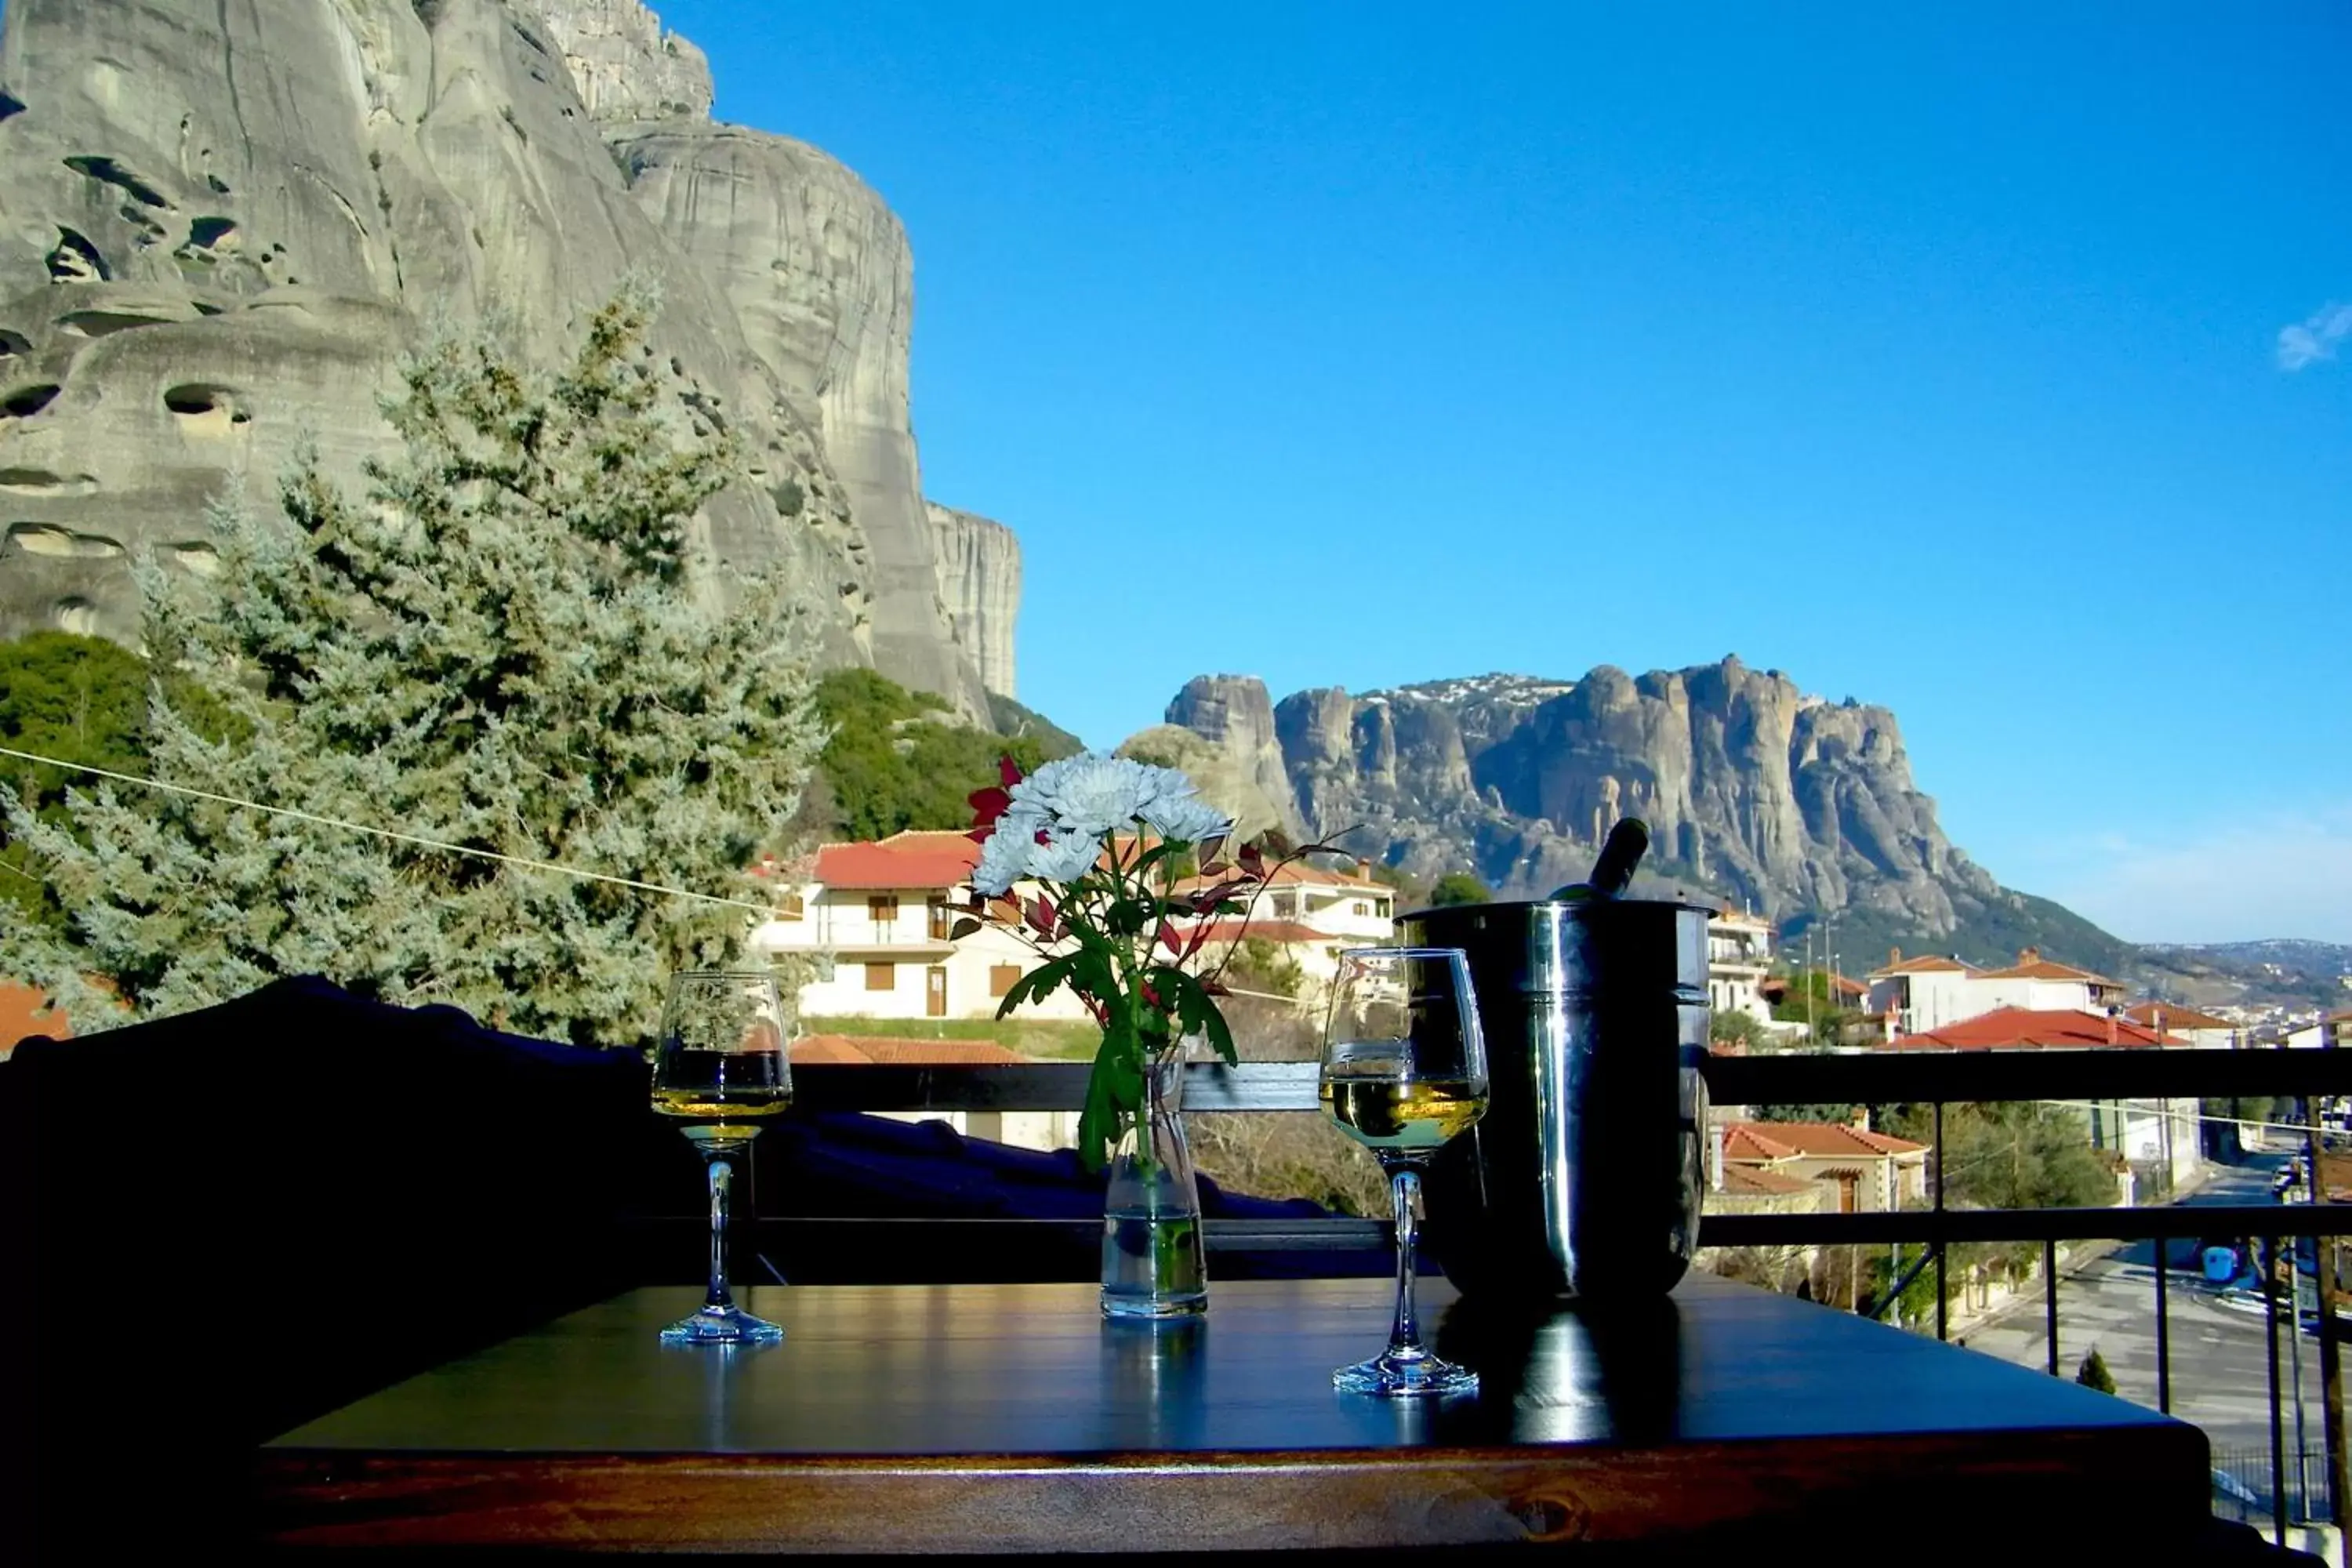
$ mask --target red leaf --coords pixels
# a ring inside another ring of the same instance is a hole
[[[1191,959],[1197,952],[1206,941],[1212,927],[1210,923],[1204,921],[1195,926],[1189,942],[1183,951],[1181,962]]]
[[[984,845],[994,834],[995,826],[992,822],[976,826],[965,836],[976,843]]]
[[[1201,986],[1205,994],[1214,997],[1231,996],[1232,993],[1218,981],[1213,978],[1205,978],[1201,981]]]
[[[1164,918],[1159,924],[1155,938],[1157,944],[1165,947],[1172,953],[1181,954],[1185,952],[1182,937]]]
[[[1162,1006],[1158,994],[1148,981],[1139,983],[1139,994],[1149,1005],[1156,1009]]]
[[[1050,842],[1050,834],[1048,829],[1041,826],[1034,832],[1034,840],[1037,845],[1044,846]]]
[[[1040,898],[1032,900],[1024,912],[1024,918],[1028,925],[1041,934],[1050,938],[1054,932],[1055,910],[1053,905]]]
[[[1021,782],[1024,776],[1017,764],[1010,754],[1001,754],[999,765],[1001,784],[1007,790]]]
[[[975,826],[991,826],[1009,807],[1012,799],[1005,789],[990,787],[971,793],[967,798],[975,814]]]
[[[979,920],[966,918],[955,921],[950,927],[950,941],[959,941],[982,930],[982,923]]]
[[[1263,855],[1255,843],[1245,843],[1238,852],[1236,858],[1243,868],[1254,875],[1262,874]]]

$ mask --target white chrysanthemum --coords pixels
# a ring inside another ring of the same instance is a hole
[[[1103,847],[1098,836],[1056,829],[1046,845],[1032,845],[1029,858],[1029,874],[1040,880],[1065,884],[1077,881],[1096,867]]]
[[[997,820],[995,830],[983,844],[982,855],[970,880],[974,891],[992,897],[1006,893],[1014,883],[1034,873],[1030,869],[1037,832],[1048,825],[1043,810],[1018,802]]]
[[[1061,829],[1097,837],[1129,826],[1158,792],[1158,781],[1150,775],[1162,771],[1120,757],[1083,753],[1046,764],[1024,783],[1026,799],[1034,801],[1051,814]],[[1024,800],[1024,790],[1016,785],[1014,799]]]
[[[1143,821],[1166,840],[1192,844],[1231,834],[1234,824],[1226,815],[1193,794],[1188,781],[1180,793],[1164,793],[1146,805],[1140,814]]]

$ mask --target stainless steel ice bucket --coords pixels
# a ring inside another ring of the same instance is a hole
[[[1668,901],[1593,900],[1463,905],[1405,915],[1398,937],[1407,945],[1461,948],[1467,955],[1491,1068],[1492,1104],[1482,1122],[1443,1150],[1423,1180],[1428,1219],[1423,1244],[1466,1296],[1630,1298],[1663,1295],[1683,1277],[1696,1245],[1702,1195],[1706,1103],[1698,1066],[1707,1040],[1706,910]]]

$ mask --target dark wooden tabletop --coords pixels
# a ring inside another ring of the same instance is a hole
[[[2210,1487],[2203,1435],[2125,1401],[1834,1311],[1701,1275],[1649,1309],[1593,1319],[1570,1310],[1539,1319],[1479,1314],[1433,1281],[1423,1297],[1444,1352],[1482,1369],[1481,1394],[1436,1405],[1336,1394],[1328,1373],[1384,1342],[1391,1287],[1368,1279],[1218,1284],[1208,1320],[1175,1329],[1101,1322],[1090,1285],[759,1288],[749,1305],[787,1327],[783,1343],[753,1349],[664,1347],[655,1331],[695,1304],[691,1289],[641,1289],[420,1376],[289,1433],[262,1451],[258,1479],[264,1532],[281,1543],[814,1550],[1128,1550],[1139,1543],[1210,1548],[1415,1546],[1506,1541],[1693,1539],[1775,1519],[1885,1517],[1918,1508],[2096,1506],[2111,1533],[2120,1510],[2152,1532],[2196,1528]]]

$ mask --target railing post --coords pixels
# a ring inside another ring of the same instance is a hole
[[[2276,1238],[2265,1237],[2262,1241],[2263,1263],[2263,1301],[2266,1314],[2268,1416],[2272,1465],[2271,1487],[2273,1543],[2284,1548],[2284,1439],[2281,1402],[2276,1290]]]
[[[2337,1244],[2334,1237],[2313,1237],[2315,1300],[2317,1307],[2324,1446],[2330,1521],[2340,1527],[2346,1522],[2347,1498],[2352,1498],[2352,1480],[2348,1480],[2341,1380],[2341,1353],[2335,1320]],[[2315,1205],[2329,1201],[2324,1172],[2325,1132],[2320,1119],[2321,1096],[2305,1097],[2306,1153],[2311,1201]],[[2335,1029],[2323,1025],[2322,1047],[2333,1047]]]
[[[2045,1310],[2047,1342],[2047,1371],[2053,1377],[2060,1375],[2058,1332],[2058,1291],[2055,1239],[2043,1242],[2043,1260],[2045,1279]]]
[[[2166,1239],[2160,1236],[2152,1239],[2155,1266],[2156,1313],[2156,1334],[2158,1363],[2158,1389],[2159,1411],[2168,1415],[2170,1392],[2168,1355],[2169,1350]]]
[[[1941,1232],[1940,1220],[1946,1205],[1943,1162],[1943,1103],[1937,1100],[1933,1106],[1934,1210],[1938,1218],[1938,1231],[1936,1242],[1935,1264],[1937,1296],[1937,1332],[1939,1342],[1948,1341],[1947,1267],[1946,1258],[1948,1245]]]

